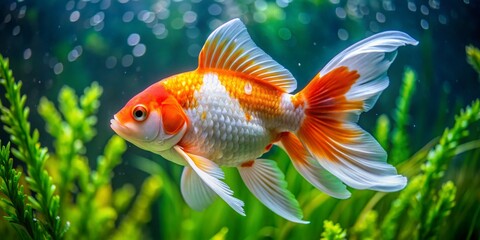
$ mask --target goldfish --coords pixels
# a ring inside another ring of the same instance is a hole
[[[181,193],[186,203],[192,208],[200,211],[210,206],[218,195],[234,210],[245,217],[244,203],[233,195],[233,191],[224,181],[225,175],[221,167],[233,167],[237,169],[245,185],[258,200],[275,213],[289,221],[306,224],[298,202],[288,189],[285,177],[274,160],[261,158],[274,144],[286,152],[298,173],[319,190],[333,197],[341,199],[349,198],[351,194],[347,187],[388,192],[399,191],[407,185],[407,179],[397,173],[396,168],[387,163],[387,154],[377,141],[357,124],[360,114],[371,109],[389,82],[387,71],[397,55],[397,49],[401,46],[419,44],[405,32],[387,31],[376,34],[354,44],[338,54],[299,92],[292,94],[297,87],[297,82],[290,72],[270,57],[254,43],[241,20],[233,19],[220,26],[210,34],[199,54],[197,69],[168,77],[153,84],[129,100],[126,104],[111,120],[111,127],[116,134],[142,149],[155,153],[172,162],[184,166],[181,178]]]

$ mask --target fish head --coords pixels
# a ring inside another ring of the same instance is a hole
[[[157,153],[167,150],[175,146],[182,138],[186,131],[188,123],[188,119],[183,109],[173,95],[166,91],[161,82],[159,82],[149,87],[132,98],[120,111],[116,113],[111,121],[111,127],[118,135],[137,146],[143,149]]]

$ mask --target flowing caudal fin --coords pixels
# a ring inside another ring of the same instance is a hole
[[[387,154],[372,136],[359,127],[356,123],[361,112],[368,111],[375,103],[381,93],[388,85],[387,71],[396,56],[396,49],[407,44],[416,45],[418,42],[403,32],[390,31],[377,34],[355,44],[339,54],[328,63],[303,91],[297,94],[295,98],[305,103],[305,117],[300,127],[296,133],[300,140],[321,166],[337,177],[346,184],[356,189],[369,189],[381,191],[398,191],[405,187],[407,179],[398,174],[394,167],[386,163]]]

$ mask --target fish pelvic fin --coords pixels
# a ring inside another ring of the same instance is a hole
[[[203,157],[185,152],[180,146],[175,146],[174,149],[177,154],[187,163],[187,167],[190,167],[195,175],[186,176],[182,176],[184,179],[184,183],[182,183],[182,194],[188,204],[197,210],[201,210],[208,206],[212,202],[214,197],[211,191],[215,193],[220,197],[234,210],[241,215],[246,216],[243,208],[244,204],[242,201],[233,196],[233,192],[227,184],[223,181],[224,177],[224,173],[220,167],[212,161]],[[198,181],[200,180],[204,182],[196,186],[192,186],[188,181],[193,181]],[[202,190],[197,189],[198,192],[192,192],[193,188],[197,187],[202,186]],[[199,196],[203,199],[192,199],[195,195]],[[187,172],[191,170],[187,168]],[[189,174],[188,172],[183,174]],[[192,178],[194,179],[187,179]]]
[[[368,189],[388,192],[401,190],[406,186],[407,180],[404,176],[398,175],[396,169],[386,162],[387,154],[374,138],[356,124],[361,113],[369,110],[375,103],[381,93],[388,85],[387,69],[396,57],[396,48],[408,44],[417,45],[416,41],[406,34],[401,32],[392,31],[380,33],[361,41],[342,52],[330,61],[320,72],[295,98],[304,102],[305,106],[304,117],[296,134],[307,150],[320,166],[349,186],[358,189]]]

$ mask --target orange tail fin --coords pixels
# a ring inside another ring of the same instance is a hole
[[[397,191],[404,188],[406,184],[406,178],[397,174],[396,169],[392,166],[386,163],[387,154],[372,136],[363,130],[356,124],[359,114],[365,110],[365,99],[348,99],[349,93],[354,85],[360,78],[358,72],[343,66],[332,70],[324,76],[318,76],[301,92],[297,96],[305,101],[306,105],[304,120],[296,134],[308,150],[320,164],[324,168],[351,187],[359,189],[369,189],[381,191]]]
[[[396,56],[396,49],[407,44],[414,45],[419,44],[416,40],[404,33],[396,31],[388,31],[374,35],[355,44],[343,51],[332,59],[320,72],[305,89],[296,95],[295,99],[305,104],[305,115],[303,121],[295,133],[308,151],[320,165],[349,186],[359,189],[370,189],[382,191],[397,191],[405,187],[407,179],[399,175],[394,167],[386,163],[387,154],[371,135],[360,128],[356,123],[361,112],[367,111],[372,108],[381,93],[388,85],[387,71]]]

